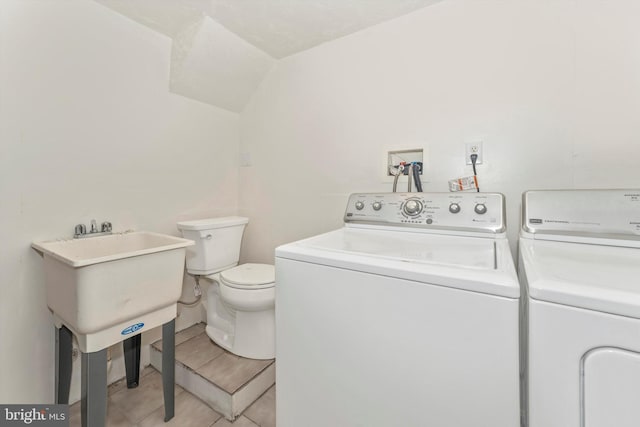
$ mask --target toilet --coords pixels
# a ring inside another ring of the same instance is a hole
[[[271,359],[275,357],[275,271],[273,265],[249,263],[238,266],[242,236],[249,218],[233,216],[180,222],[176,225],[186,239],[193,240],[196,244],[187,248],[186,267],[188,273],[212,282],[206,293],[207,334],[215,343],[234,354],[250,359]]]

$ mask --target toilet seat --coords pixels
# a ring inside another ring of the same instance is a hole
[[[275,287],[275,269],[273,265],[252,263],[248,263],[220,272],[220,283],[235,289],[250,290],[265,289]]]

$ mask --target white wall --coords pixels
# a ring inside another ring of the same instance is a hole
[[[640,151],[640,3],[632,1],[447,0],[424,9],[282,60],[262,85],[241,116],[241,158],[250,160],[252,165],[240,169],[240,212],[252,218],[243,249],[245,260],[272,261],[274,246],[341,226],[347,195],[352,192],[391,191],[391,181],[383,179],[385,153],[391,148],[424,148],[426,157],[425,191],[448,191],[447,180],[472,173],[464,163],[464,141],[483,139],[485,163],[478,167],[482,191],[502,192],[507,196],[509,237],[514,248],[518,232],[520,195],[526,189],[639,187],[638,158]]]
[[[71,236],[75,223],[110,220],[116,230],[141,229],[179,235],[175,221],[210,215],[236,214],[238,187],[237,160],[239,115],[169,93],[170,40],[89,0],[1,0],[0,5],[0,224],[2,237],[0,247],[0,403],[41,403],[53,401],[53,326],[46,306],[41,258],[30,246],[31,241]],[[192,299],[191,280],[185,281],[185,297]]]
[[[242,252],[244,260],[271,261],[275,245],[339,227],[348,193],[359,191],[389,191],[392,183],[383,177],[383,161],[388,149],[424,147],[426,155],[426,191],[446,191],[446,180],[471,172],[462,159],[465,140],[483,138],[486,163],[478,168],[483,190],[504,192],[508,197],[510,237],[516,242],[520,193],[529,188],[636,187],[640,98],[640,6],[634,1],[450,0],[280,61],[241,116],[168,93],[170,40],[88,0],[4,0],[0,1],[0,313],[0,403],[48,402],[53,398],[53,331],[45,300],[41,258],[29,246],[33,240],[70,236],[76,222],[112,220],[116,230],[141,229],[177,234],[176,220],[240,212],[251,217]],[[240,127],[242,160],[251,164],[236,171]],[[185,295],[189,294],[192,281],[186,280]]]

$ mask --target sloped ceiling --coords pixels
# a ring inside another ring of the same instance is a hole
[[[276,60],[430,5],[442,0],[94,0],[173,39],[171,79],[170,91],[237,112],[241,111],[252,94]]]

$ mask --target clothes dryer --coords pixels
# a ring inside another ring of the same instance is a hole
[[[528,422],[530,427],[637,427],[640,423],[640,302],[640,190],[576,190],[572,191],[528,191],[523,196],[523,219],[519,251],[519,272],[523,290],[523,328],[524,348],[526,380],[525,407],[528,403]]]
[[[276,378],[277,426],[282,427],[426,426],[449,427],[517,427],[520,423],[519,400],[518,330],[519,284],[505,232],[504,198],[501,194],[475,193],[383,193],[377,194],[354,194],[349,198],[344,228],[276,248]]]

